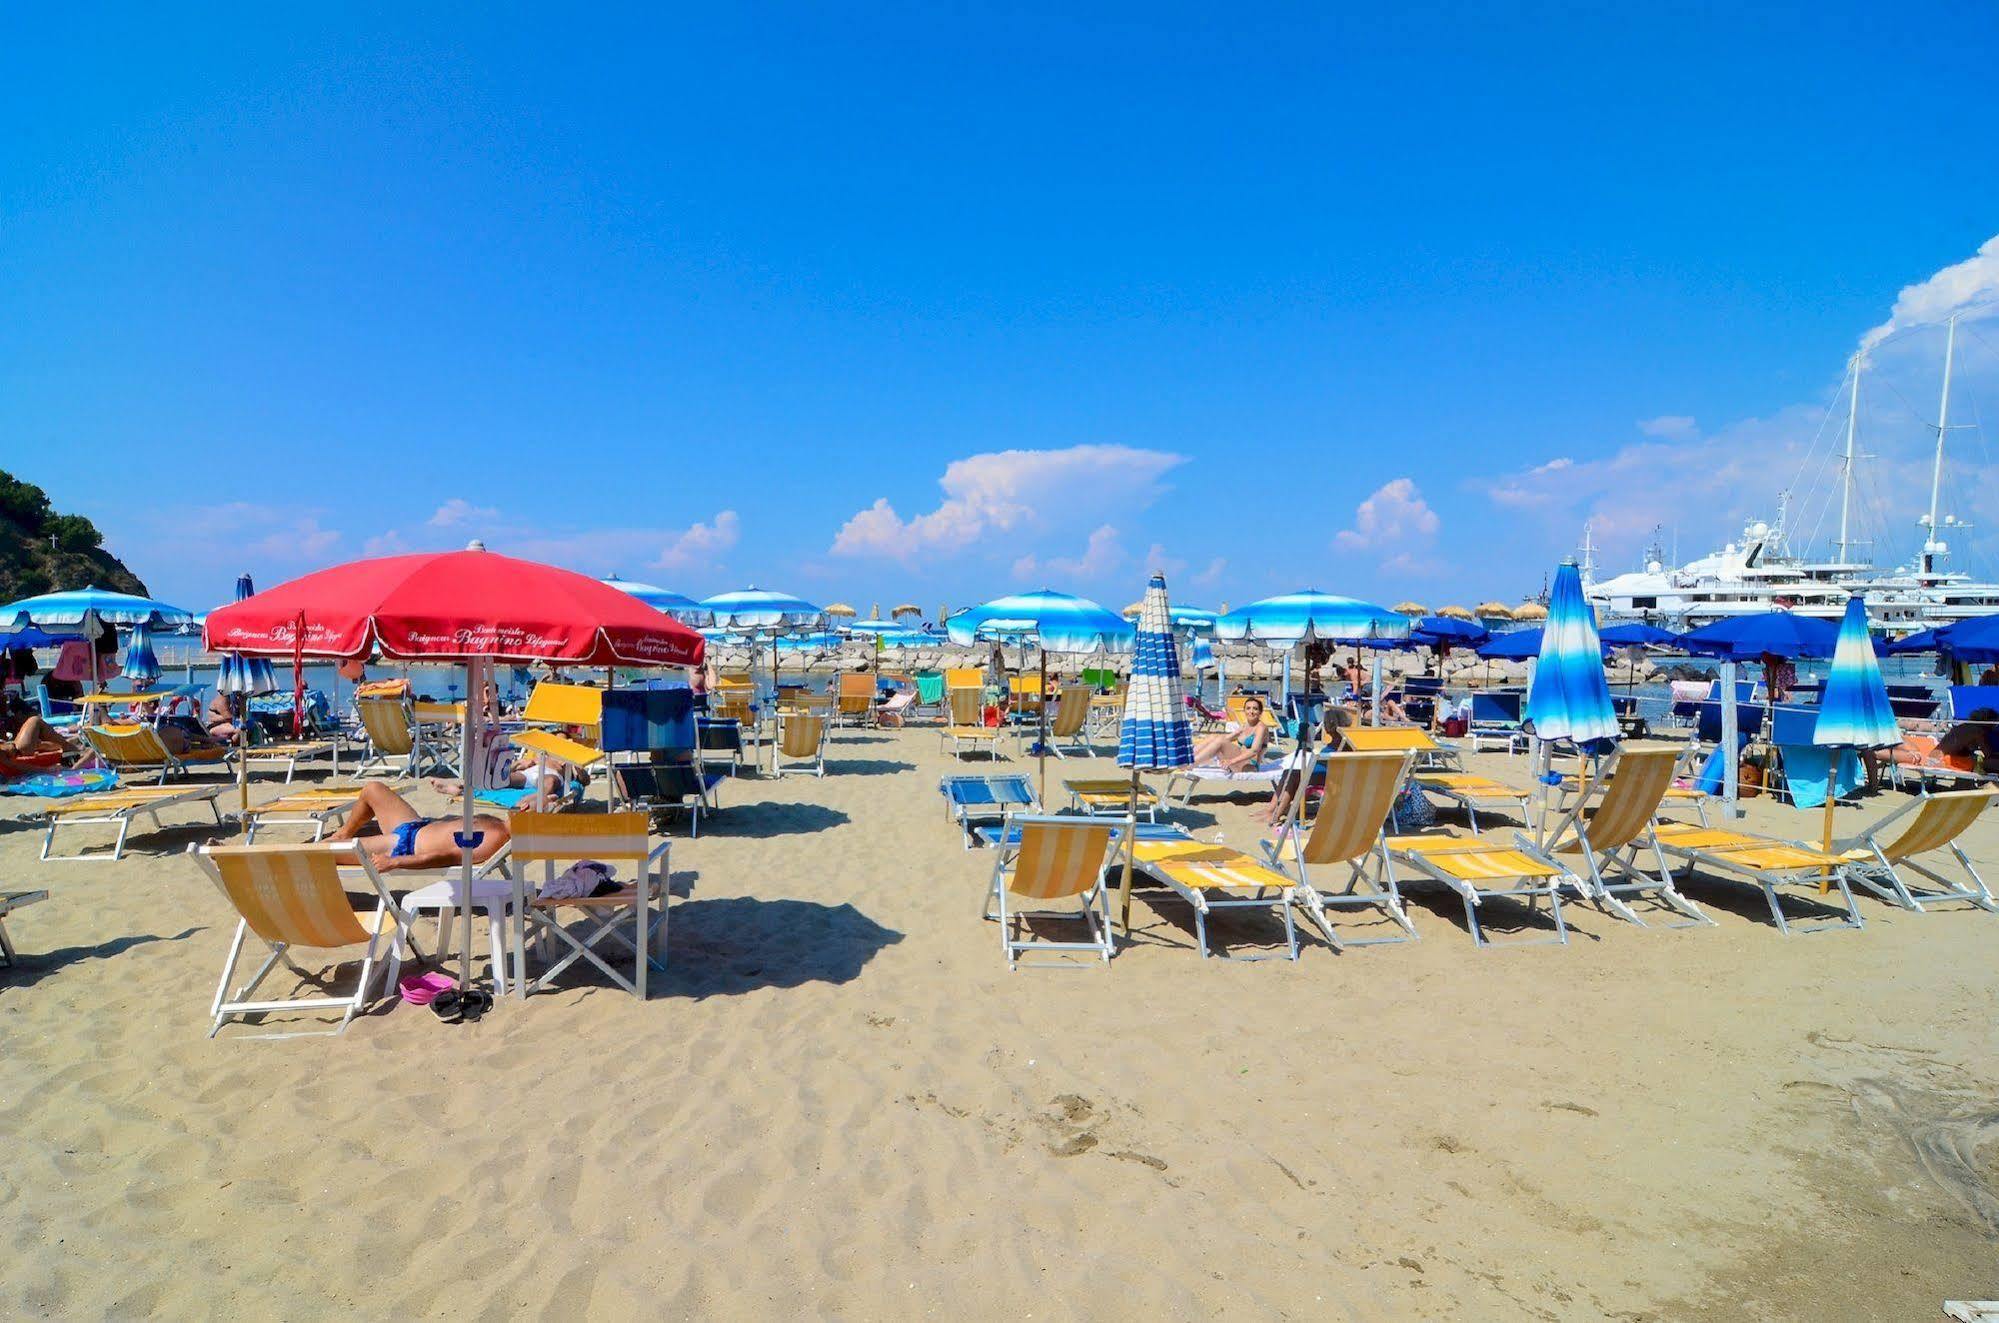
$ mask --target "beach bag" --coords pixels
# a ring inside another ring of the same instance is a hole
[[[1390,811],[1390,829],[1397,834],[1410,834],[1432,827],[1437,820],[1434,807],[1414,782],[1404,782]]]
[[[576,863],[555,878],[543,884],[538,893],[539,900],[551,901],[586,898],[609,893],[620,889],[614,878],[614,870],[610,865],[594,860],[584,860]]]

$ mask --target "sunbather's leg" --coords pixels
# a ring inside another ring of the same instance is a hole
[[[383,784],[369,783],[362,786],[344,823],[327,840],[346,841],[356,839],[366,827],[374,823],[383,834],[392,834],[397,826],[420,819],[421,815],[406,800]]]
[[[8,748],[9,752],[25,755],[52,749],[67,752],[69,745],[38,715],[29,715],[25,719]]]

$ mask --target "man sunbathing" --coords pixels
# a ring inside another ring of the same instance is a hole
[[[16,757],[40,754],[60,757],[71,751],[68,744],[16,691],[6,694],[4,714],[0,714],[0,752]]]
[[[381,783],[363,785],[343,825],[326,839],[334,841],[357,841],[379,871],[451,867],[463,858],[454,838],[462,823],[457,817],[434,820],[422,817],[407,800]],[[475,863],[489,859],[511,837],[507,823],[498,817],[480,813],[473,818],[474,831],[484,834],[472,857]],[[360,833],[373,825],[376,833],[364,836]]]

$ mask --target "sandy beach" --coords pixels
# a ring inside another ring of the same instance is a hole
[[[1754,891],[1701,876],[1688,889],[1720,927],[1644,931],[1577,904],[1569,947],[1476,951],[1453,895],[1412,888],[1419,943],[1335,953],[1308,932],[1298,963],[1200,960],[1185,907],[1167,897],[1135,905],[1135,933],[1109,969],[1007,972],[994,926],[976,917],[992,857],[962,848],[935,789],[952,765],[932,730],[837,733],[824,780],[740,778],[694,841],[675,825],[670,968],[644,1004],[588,976],[458,1028],[404,1005],[360,1018],[343,1038],[208,1040],[207,1005],[233,923],[182,850],[212,828],[139,835],[125,861],[40,865],[24,800],[0,824],[0,877],[54,893],[10,922],[22,961],[0,977],[0,1111],[10,1143],[0,1178],[4,1295],[15,1314],[56,1317],[444,1316],[505,1317],[1889,1319],[1935,1318],[1941,1299],[1999,1295],[1994,1128],[1998,916],[1957,908],[1914,916],[1863,896],[1866,930],[1781,938]],[[1237,844],[1257,838],[1250,798],[1200,800],[1178,820]],[[1215,937],[1232,954],[1270,953],[1282,929],[1261,913],[1216,919]],[[1798,837],[1818,818],[1755,800],[1748,827]],[[1902,803],[1886,792],[1840,815],[1843,829]],[[1999,824],[1975,828],[1974,856],[1999,865]],[[1050,778],[1112,768],[1104,759],[1051,763]],[[1523,763],[1490,756],[1476,768],[1520,777]]]

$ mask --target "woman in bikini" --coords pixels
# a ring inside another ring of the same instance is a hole
[[[378,871],[448,867],[460,861],[462,855],[455,838],[463,822],[458,816],[434,820],[422,817],[408,801],[378,781],[363,785],[343,825],[326,839],[333,841],[355,841],[366,851]],[[510,831],[505,819],[481,813],[473,818],[474,830],[483,836],[473,855],[474,863],[485,862],[509,839]],[[374,834],[362,835],[370,827],[377,828]]]
[[[1265,708],[1262,698],[1250,697],[1243,702],[1243,722],[1226,732],[1203,737],[1195,749],[1195,766],[1220,767],[1230,771],[1240,771],[1258,766],[1269,741],[1271,729],[1263,720]]]

